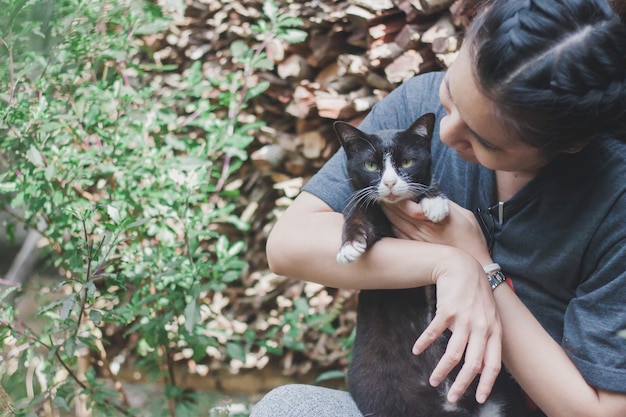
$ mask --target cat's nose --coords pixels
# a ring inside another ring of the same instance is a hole
[[[384,185],[388,187],[388,188],[392,188],[396,185],[397,181],[395,178],[393,179],[384,179],[383,181]]]

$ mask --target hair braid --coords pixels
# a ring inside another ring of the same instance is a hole
[[[489,3],[488,9],[474,23],[468,35],[468,39],[475,54],[475,71],[479,85],[487,96],[497,104],[501,117],[513,125],[522,139],[536,146],[552,152],[566,151],[596,139],[610,136],[626,138],[626,28],[604,0],[566,0],[536,1],[496,0]]]

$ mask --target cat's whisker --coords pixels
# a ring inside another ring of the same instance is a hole
[[[418,183],[412,183],[410,184],[409,185],[409,193],[412,195],[409,197],[413,199],[426,193],[431,189],[431,187]]]
[[[351,208],[356,206],[360,206],[367,207],[373,203],[371,202],[375,202],[375,196],[373,191],[375,191],[375,186],[371,186],[363,189],[359,190],[353,194],[347,204],[346,208]]]
[[[364,206],[366,207],[370,207],[372,205],[377,203],[377,194],[374,187],[370,188],[372,189],[367,190],[368,192],[364,194],[361,200],[364,202]]]
[[[426,191],[432,187],[419,183],[410,183],[409,186],[410,189],[423,192],[424,191]]]

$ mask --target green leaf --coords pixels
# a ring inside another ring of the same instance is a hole
[[[304,26],[304,22],[301,18],[291,15],[282,15],[277,18],[277,23],[281,29],[296,28]]]
[[[255,69],[270,71],[274,68],[274,63],[263,54],[258,57],[252,64]],[[264,84],[264,82],[260,82],[260,84]],[[269,84],[269,82],[266,83]]]
[[[194,328],[199,321],[200,317],[200,307],[197,303],[195,299],[194,299],[186,305],[184,312],[185,322],[185,327],[188,332],[192,334]]]
[[[0,182],[0,194],[11,193],[17,191],[18,187],[17,183],[13,182]]]
[[[53,402],[59,409],[68,413],[72,413],[72,410],[66,399],[61,396],[57,396],[59,395],[53,397]]]
[[[45,123],[42,123],[39,127],[39,132],[52,132],[60,129],[64,127],[64,125],[60,123],[56,122],[49,122]]]
[[[109,216],[114,223],[119,224],[121,223],[121,216],[119,211],[115,206],[111,205],[107,205],[107,212]]]
[[[266,0],[263,4],[263,14],[271,20],[275,20],[277,16],[279,8],[273,0]]]
[[[278,38],[284,41],[293,44],[303,43],[306,39],[308,34],[304,31],[296,29],[287,29],[282,32],[278,34]]]
[[[245,248],[245,242],[241,241],[236,241],[228,250],[228,255],[232,257],[233,257],[241,253]]]
[[[102,312],[101,312],[98,310],[91,310],[89,313],[89,318],[94,324],[99,325],[101,324],[103,316]]]
[[[324,372],[318,376],[315,380],[316,383],[334,379],[345,379],[346,377],[345,373],[344,371],[336,370],[332,370]]]
[[[244,41],[240,40],[237,40],[232,43],[231,44],[230,48],[232,56],[236,59],[243,59],[246,54],[250,49],[248,45]]]
[[[66,320],[70,315],[76,304],[75,300],[73,296],[70,296],[63,300],[60,311],[60,317],[62,320]]]
[[[246,356],[244,348],[239,343],[233,342],[227,342],[226,347],[226,352],[228,356],[234,359],[244,362],[246,361]]]
[[[224,282],[233,282],[239,279],[239,278],[241,274],[239,271],[228,271],[223,274],[222,273],[221,280]]]
[[[31,146],[27,152],[26,157],[31,164],[41,167],[44,167],[43,158],[40,151],[33,146]]]
[[[219,258],[223,257],[227,255],[229,243],[228,238],[224,235],[220,235],[217,241],[216,249],[216,253]]]
[[[140,35],[147,35],[159,33],[163,32],[169,28],[171,21],[168,19],[158,19],[151,22],[142,25],[135,29],[135,34]]]
[[[51,181],[57,176],[57,170],[54,164],[51,164],[47,166],[45,170],[45,176],[46,180]]]
[[[76,349],[76,343],[74,339],[75,338],[67,338],[63,344],[65,352],[70,358],[73,357]]]
[[[263,93],[270,87],[270,83],[267,81],[262,81],[257,84],[253,86],[250,87],[247,93],[247,98],[250,99],[254,98],[261,95]],[[270,62],[271,68],[268,68],[271,70],[273,67],[273,63]]]

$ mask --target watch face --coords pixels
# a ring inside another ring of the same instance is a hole
[[[500,271],[497,271],[493,273],[488,275],[488,279],[491,285],[491,288],[494,289],[506,280],[506,276]]]

